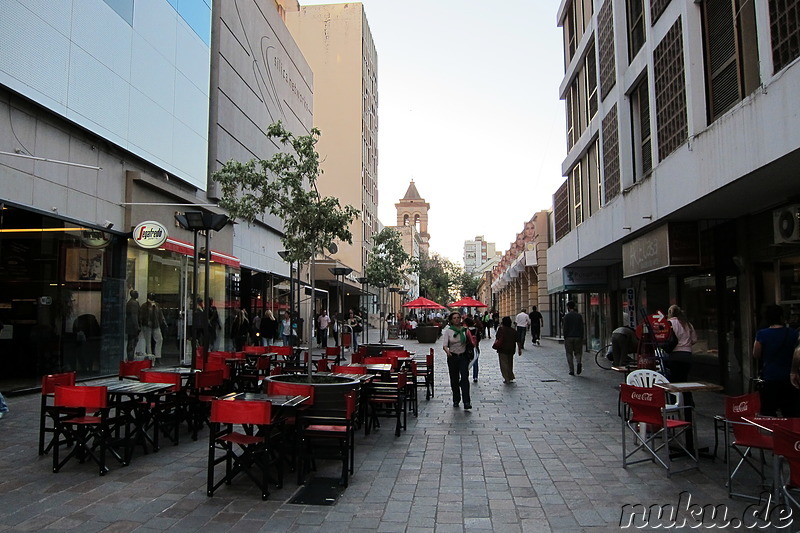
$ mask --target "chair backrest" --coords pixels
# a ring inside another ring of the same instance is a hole
[[[403,371],[398,373],[397,378],[397,383],[398,389],[404,389],[407,385],[407,375],[405,371]]]
[[[276,354],[282,356],[289,356],[293,355],[293,348],[290,346],[270,346],[268,351]]]
[[[308,405],[314,405],[314,387],[309,384],[276,382],[274,381],[268,381],[266,391],[268,395],[304,396],[308,396],[309,399],[302,403]]]
[[[156,383],[169,384],[173,386],[169,390],[172,392],[180,392],[182,384],[181,375],[175,372],[162,372],[150,370],[144,370],[140,372],[140,381],[144,383]]]
[[[230,379],[230,368],[224,360],[220,360],[215,358],[216,359],[209,359],[204,369],[206,371],[217,371],[221,372],[224,380]]]
[[[333,365],[333,373],[350,374],[357,375],[366,375],[366,367],[361,366],[335,365]]]
[[[249,354],[258,355],[262,354],[267,353],[267,347],[265,346],[245,346],[244,349],[244,353]]]
[[[358,397],[356,391],[351,390],[345,393],[345,400],[346,418],[349,420],[353,420],[357,413],[357,399]]]
[[[389,350],[383,350],[381,353],[382,356],[389,357],[408,357],[410,353],[406,350],[402,349],[391,349]]]
[[[54,405],[57,407],[67,407],[84,408],[88,411],[107,408],[107,387],[103,386],[56,386],[54,393]]]
[[[430,353],[426,355],[426,367],[427,365],[429,371],[433,368],[434,360],[434,355],[433,350],[432,348]]]
[[[646,388],[652,387],[657,383],[669,383],[668,379],[661,374],[653,370],[645,369],[641,369],[631,372],[626,378],[626,384]]]
[[[665,391],[657,388],[639,387],[626,384],[620,384],[621,401],[631,407],[632,413],[630,420],[634,422],[646,423],[661,426],[663,425],[663,417],[662,410],[665,406]]]
[[[198,390],[205,390],[220,386],[224,383],[223,370],[205,370],[200,372],[196,372],[194,375],[194,388]]]
[[[783,456],[789,465],[790,475],[790,485],[793,487],[800,487],[800,430],[797,419],[787,419],[787,421],[775,424],[773,431],[773,453],[777,455]]]
[[[325,350],[325,355],[328,356],[339,356],[341,353],[341,348],[337,346],[333,347],[326,347]]]
[[[364,357],[364,364],[392,364],[391,358],[382,356],[376,356],[372,357]]]
[[[760,396],[758,392],[754,392],[739,396],[726,396],[725,401],[725,419],[733,423],[731,425],[735,440],[741,442],[752,442],[761,438],[761,430],[757,427],[743,422],[741,417],[753,417],[759,414],[761,408],[760,403]]]
[[[362,364],[364,361],[364,354],[357,351],[352,353],[351,360],[352,364]]]
[[[330,372],[329,361],[325,358],[315,361],[316,368],[318,372]]]
[[[271,364],[271,357],[258,357],[256,361],[255,367],[257,371],[262,371],[266,372],[270,370]]]
[[[76,371],[56,374],[46,375],[42,377],[42,395],[45,396],[54,394],[56,386],[74,386],[76,382]]]
[[[272,405],[270,401],[227,400],[215,399],[211,401],[211,412],[210,421],[213,423],[236,424],[254,424],[263,425],[271,423],[272,415]]]
[[[140,374],[141,370],[152,368],[152,360],[147,359],[136,361],[124,361],[120,362],[119,371],[119,378],[121,379],[126,377],[131,378],[138,378]]]

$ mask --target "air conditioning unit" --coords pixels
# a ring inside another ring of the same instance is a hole
[[[800,242],[800,205],[794,204],[775,209],[773,212],[773,224],[774,242],[775,244]]]

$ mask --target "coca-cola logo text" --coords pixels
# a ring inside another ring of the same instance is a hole
[[[748,403],[747,401],[743,401],[738,404],[737,404],[732,407],[732,411],[735,413],[740,413],[749,411],[748,410]]]
[[[649,392],[644,392],[640,393],[635,391],[631,393],[631,398],[636,400],[645,401],[649,402],[653,400],[653,394]]]

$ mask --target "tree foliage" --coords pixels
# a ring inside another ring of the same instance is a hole
[[[402,286],[406,280],[406,275],[412,274],[418,270],[418,261],[404,250],[400,233],[391,228],[386,227],[374,237],[373,245],[367,265],[365,269],[365,274],[371,285],[378,287]]]
[[[461,287],[461,276],[463,269],[448,259],[434,253],[427,257],[423,257],[420,263],[420,279],[421,295],[441,304],[445,305],[450,302],[457,300]]]
[[[460,275],[460,279],[458,284],[460,288],[459,292],[461,297],[465,297],[470,296],[474,297],[477,295],[478,287],[480,283],[480,277],[466,271],[462,271]]]
[[[319,166],[319,156],[315,149],[321,132],[314,127],[309,135],[297,136],[285,129],[280,121],[270,125],[267,132],[267,138],[288,150],[277,153],[267,160],[252,159],[244,163],[231,160],[211,176],[219,184],[222,193],[219,205],[228,211],[233,218],[244,220],[250,223],[265,213],[269,213],[284,221],[282,242],[288,254],[286,260],[290,262],[305,262],[336,240],[352,243],[352,235],[349,226],[360,211],[349,205],[341,206],[336,197],[321,197],[315,185],[322,172]]]

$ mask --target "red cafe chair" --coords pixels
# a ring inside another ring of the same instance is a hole
[[[211,401],[219,395],[223,393],[224,379],[222,370],[204,370],[193,375],[193,381],[192,385],[189,389],[187,399],[187,421],[192,435],[192,439],[196,442],[199,430],[209,423],[209,418]]]
[[[172,385],[156,402],[150,404],[147,411],[149,419],[146,425],[148,430],[151,426],[153,430],[153,445],[156,451],[159,447],[159,435],[162,434],[176,446],[179,442],[179,429],[181,421],[186,417],[184,412],[186,404],[182,395],[182,376],[176,372],[164,372],[143,370],[140,375],[140,381],[144,383],[159,383]]]
[[[138,380],[140,376],[140,371],[151,368],[153,364],[151,359],[142,359],[144,360],[130,361],[121,361],[119,367],[119,380],[123,380],[125,378]]]
[[[62,438],[72,441],[73,447],[62,460],[60,456],[60,446],[53,445],[53,472],[57,473],[71,458],[77,458],[82,464],[86,459],[90,459],[99,466],[99,475],[103,476],[108,470],[105,460],[106,451],[110,438],[108,419],[109,413],[107,387],[103,386],[56,386],[54,394],[54,406],[56,413],[54,434],[53,438],[57,444]],[[75,409],[81,410],[77,415],[72,414]]]
[[[773,445],[773,439],[771,435],[763,433],[761,429],[741,419],[754,417],[760,413],[760,397],[758,391],[744,395],[738,396],[726,396],[725,401],[725,455],[727,470],[727,484],[729,498],[736,497],[754,500],[759,500],[761,495],[735,492],[734,482],[740,483],[735,479],[740,470],[745,466],[759,475],[762,483],[767,479],[764,471],[766,462],[764,451],[772,451]],[[739,459],[735,467],[732,467],[731,454],[732,450],[738,454]],[[752,486],[751,482],[741,481],[742,485]],[[757,451],[759,456],[757,460],[754,456]],[[733,434],[733,441],[729,439]]]
[[[777,464],[775,475],[781,503],[788,504],[793,510],[800,511],[800,419],[791,418],[774,422],[773,430],[773,453],[788,465],[788,480],[780,463]]]
[[[339,374],[366,375],[366,367],[362,366],[338,365],[334,365],[332,372]]]
[[[324,416],[304,416],[298,421],[297,438],[299,453],[298,484],[303,484],[306,472],[312,469],[316,470],[315,459],[334,459],[342,461],[342,470],[340,485],[348,487],[348,476],[354,474],[354,463],[355,433],[358,409],[358,393],[352,390],[345,393],[345,408],[343,412],[329,413]]]
[[[76,382],[76,371],[47,375],[42,377],[41,403],[40,407],[39,440],[38,451],[39,455],[43,455],[49,452],[53,446],[64,444],[64,440],[60,442],[51,437],[45,448],[46,435],[53,435],[55,430],[55,418],[59,410],[62,417],[68,417],[77,413],[77,410],[70,414],[64,414],[63,409],[57,410],[52,403],[56,386],[74,386]]]
[[[638,387],[622,383],[620,386],[622,403],[629,407],[622,418],[623,440],[622,439],[623,468],[646,461],[656,462],[667,470],[668,476],[679,471],[673,470],[670,445],[681,451],[694,463],[681,471],[699,468],[698,456],[695,449],[689,450],[679,438],[688,431],[696,431],[691,422],[668,417],[676,411],[685,411],[692,406],[670,407],[666,406],[666,393],[663,389]],[[635,447],[629,452],[627,448],[627,438],[628,434],[633,434]],[[631,460],[631,457],[639,451],[645,451],[647,456],[643,459]],[[640,424],[646,424],[649,431],[640,431]]]
[[[209,446],[207,477],[207,494],[210,498],[222,484],[230,484],[238,474],[244,473],[260,488],[262,500],[266,500],[269,495],[268,486],[272,480],[278,489],[282,486],[281,443],[281,429],[272,424],[272,402],[260,400],[255,401],[220,399],[215,399],[211,401]],[[217,481],[216,470],[220,464],[225,464],[225,474]],[[275,480],[269,476],[272,466],[278,471]]]

